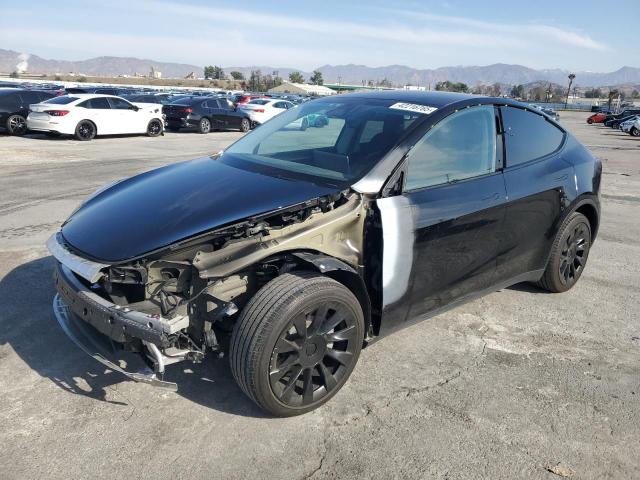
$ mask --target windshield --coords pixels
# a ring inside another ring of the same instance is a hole
[[[241,168],[256,169],[270,174],[321,179],[330,183],[350,184],[365,175],[397,142],[422,113],[394,108],[396,101],[365,98],[342,98],[318,100],[291,108],[260,126],[225,150],[219,161]]]

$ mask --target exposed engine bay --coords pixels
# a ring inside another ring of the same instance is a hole
[[[145,353],[155,363],[167,364],[183,360],[200,361],[209,350],[222,357],[227,350],[233,327],[243,307],[260,288],[277,276],[295,270],[315,270],[339,277],[358,297],[370,317],[372,304],[377,304],[367,293],[379,291],[379,277],[375,261],[370,262],[366,273],[364,251],[377,251],[374,247],[365,249],[364,243],[378,241],[365,225],[373,225],[375,214],[361,194],[346,191],[251,218],[182,242],[124,264],[110,265],[101,270],[101,277],[95,283],[74,274],[75,280],[81,282],[89,295],[95,295],[115,305],[119,317],[109,316],[110,328],[103,328],[102,321],[85,319],[129,351]],[[65,289],[59,285],[58,289],[64,299]],[[66,302],[73,308],[73,299],[65,298]],[[88,315],[85,307],[78,315]]]

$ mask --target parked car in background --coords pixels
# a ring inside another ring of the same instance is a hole
[[[632,116],[626,120],[620,123],[620,130],[628,134],[630,130],[633,126],[636,120],[640,118],[640,115],[636,115]]]
[[[73,135],[79,140],[85,141],[93,139],[97,135],[132,134],[145,134],[154,137],[162,134],[164,126],[161,106],[157,104],[131,103],[120,97],[96,94],[77,94],[60,96],[30,106],[31,112],[27,118],[27,125],[29,129],[43,132],[53,135]]]
[[[204,97],[194,96],[179,99],[163,106],[163,110],[165,114],[168,130],[175,131],[186,128],[195,128],[199,132],[205,134],[213,130],[238,129],[243,132],[249,131],[251,127],[251,121],[248,114],[238,108],[226,98]]]
[[[626,121],[630,120],[636,117],[636,114],[631,114],[633,115],[628,115],[621,118],[611,118],[607,120],[605,120],[604,125],[608,127],[610,127],[614,129],[619,129],[621,124]]]
[[[236,105],[243,105],[251,101],[251,100],[263,98],[268,98],[264,95],[258,94],[241,94],[237,95],[234,95],[235,99],[234,101]]]
[[[39,103],[45,100],[55,97],[55,92],[51,91],[30,90],[17,88],[0,88],[0,127],[4,128],[6,132],[12,135],[24,135],[27,131],[27,118],[29,111],[29,105],[33,103]]]
[[[639,116],[629,125],[628,129],[628,133],[633,136],[640,137],[640,116]]]
[[[599,123],[603,123],[607,117],[607,114],[603,113],[595,113],[587,118],[587,123],[590,124]]]
[[[581,279],[600,223],[599,195],[602,163],[561,126],[537,110],[512,100],[438,92],[387,91],[338,95],[286,110],[217,154],[170,165],[103,187],[87,199],[46,243],[55,260],[55,316],[69,337],[110,369],[139,381],[174,389],[178,386],[163,379],[165,365],[179,361],[201,361],[205,355],[227,356],[235,380],[251,400],[272,415],[289,416],[309,412],[331,399],[348,380],[363,347],[386,335],[483,295],[516,283],[531,282],[550,292],[566,292]],[[155,371],[126,371],[116,356],[124,349],[152,362]],[[327,116],[328,126],[299,132],[286,126],[313,113]]]
[[[249,117],[253,125],[260,125],[291,108],[296,107],[293,103],[285,100],[275,99],[264,98],[260,99],[254,99],[243,105],[239,105],[239,109],[245,112]]]
[[[122,95],[121,97],[131,102],[136,103],[150,103],[161,104],[163,105],[169,103],[173,100],[171,94],[155,93],[144,93],[142,94],[132,94]]]

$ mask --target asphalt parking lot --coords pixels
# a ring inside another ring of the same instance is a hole
[[[640,139],[603,127],[586,125],[587,113],[561,113],[561,121],[603,161],[602,224],[586,270],[577,286],[566,294],[549,294],[525,284],[505,289],[400,332],[365,350],[349,382],[331,402],[308,415],[287,419],[266,418],[242,393],[233,381],[226,360],[209,359],[201,365],[177,364],[168,375],[181,383],[177,394],[124,380],[119,374],[107,371],[72,345],[58,326],[50,309],[54,291],[51,279],[52,262],[43,244],[86,194],[107,182],[169,163],[214,152],[240,136],[237,132],[171,133],[159,138],[123,137],[80,142],[37,135],[21,138],[0,135],[0,440],[0,479],[50,478],[222,478],[317,479],[328,478],[559,478],[558,472],[577,478],[640,479]]]

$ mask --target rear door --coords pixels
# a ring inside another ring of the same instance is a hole
[[[115,129],[118,121],[118,113],[112,110],[111,106],[106,97],[95,97],[87,100],[78,104],[77,108],[85,109],[83,110],[76,120],[88,119],[94,122],[96,125],[98,135],[107,135],[116,133]]]
[[[497,127],[497,111],[491,104],[467,108],[453,113],[431,128],[409,152],[407,158],[406,177],[402,194],[378,200],[383,238],[383,311],[382,334],[402,326],[408,320],[440,309],[454,302],[491,286],[495,280],[497,242],[504,218],[506,196],[501,164],[501,141]]]
[[[500,107],[506,147],[504,175],[508,200],[503,231],[500,236],[497,272],[499,280],[507,281],[545,268],[546,261],[559,224],[562,212],[576,188],[572,164],[563,158],[561,147],[565,140],[565,133],[545,116],[535,111],[511,106]]]

